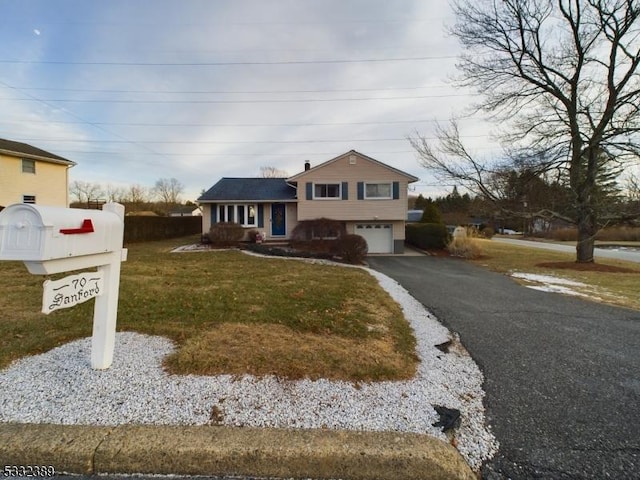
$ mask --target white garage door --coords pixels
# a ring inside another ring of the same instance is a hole
[[[391,224],[357,224],[356,227],[355,233],[363,237],[367,241],[369,253],[393,253],[393,229]]]

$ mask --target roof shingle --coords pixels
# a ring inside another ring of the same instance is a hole
[[[296,189],[286,183],[286,179],[282,178],[225,178],[220,180],[201,196],[198,199],[198,201],[210,202],[211,201],[290,201],[296,199]]]
[[[0,151],[2,151],[30,157],[37,157],[44,160],[49,159],[57,163],[65,163],[69,165],[76,165],[76,163],[72,161],[33,146],[23,143],[0,138]]]

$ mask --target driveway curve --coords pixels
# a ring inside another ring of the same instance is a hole
[[[521,286],[507,277],[456,259],[429,257],[369,257],[370,266],[396,280],[431,311],[451,330],[459,333],[462,341],[485,375],[485,405],[488,421],[501,445],[498,454],[483,466],[483,477],[490,480],[507,478],[594,479],[639,479],[640,472],[640,312],[598,304],[572,297],[538,291]]]

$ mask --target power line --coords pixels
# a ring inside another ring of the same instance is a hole
[[[335,102],[391,100],[416,100],[438,98],[445,98],[475,96],[477,94],[446,94],[442,95],[411,96],[393,97],[363,97],[320,99],[282,99],[276,100],[262,99],[240,100],[159,100],[129,99],[62,99],[6,98],[0,98],[0,100],[25,101],[39,101],[73,103],[102,103],[125,104],[254,104],[258,103],[262,104],[285,103],[320,103]]]
[[[17,140],[27,142],[58,142],[81,143],[94,143],[117,144],[131,143],[140,144],[193,145],[222,144],[293,144],[316,143],[334,143],[357,142],[377,142],[400,141],[407,141],[407,138],[385,138],[367,139],[311,140],[260,140],[238,141],[184,141],[162,140],[145,141],[117,140],[56,139],[38,138],[20,138]]]
[[[217,21],[207,19],[207,22],[159,22],[123,21],[115,22],[81,21],[50,21],[38,22],[42,25],[71,26],[118,26],[141,27],[177,26],[192,27],[204,27],[237,25],[250,26],[287,25],[324,25],[347,24],[377,24],[400,23],[440,23],[445,17],[439,17],[436,16],[422,19],[409,17],[403,18],[365,19],[349,19],[339,18],[329,19],[325,21],[318,20],[274,21]],[[24,25],[30,26],[31,23],[23,22]]]
[[[52,142],[75,143],[102,144],[124,144],[129,143],[139,145],[153,144],[162,145],[229,145],[276,144],[307,144],[330,143],[346,143],[369,142],[392,142],[401,141],[406,142],[408,138],[385,138],[363,139],[321,139],[299,140],[258,140],[236,141],[219,140],[201,141],[185,141],[163,140],[108,140],[65,139],[31,138],[18,138],[17,141],[32,142]],[[471,135],[461,136],[461,138],[485,138],[491,136],[483,134],[481,135]],[[434,137],[424,137],[427,139],[437,139]]]
[[[279,94],[302,93],[348,93],[405,90],[417,90],[431,88],[445,88],[450,85],[445,84],[440,85],[436,85],[405,87],[366,88],[358,89],[313,89],[291,90],[190,90],[152,90],[148,89],[142,90],[118,89],[99,89],[77,88],[43,87],[37,87],[11,86],[11,88],[22,90],[55,91],[68,92],[99,93],[124,93],[147,94]]]
[[[214,156],[219,157],[253,157],[257,156],[280,157],[307,157],[311,156],[334,157],[341,152],[334,151],[332,152],[311,152],[289,153],[262,153],[258,152],[246,153],[172,153],[163,153],[162,156],[173,157],[210,157]],[[148,152],[138,152],[134,153],[119,151],[100,151],[70,150],[62,149],[58,152],[66,154],[70,153],[75,154],[106,155],[160,155]],[[399,154],[415,153],[415,150],[402,150],[400,151],[368,152],[369,154],[374,155]]]
[[[172,66],[181,67],[185,66],[190,67],[213,66],[265,66],[288,65],[329,64],[375,63],[422,61],[452,59],[458,58],[458,56],[446,55],[448,56],[432,56],[410,57],[351,59],[305,60],[277,61],[241,61],[219,62],[141,62],[123,61],[119,62],[99,61],[74,61],[44,60],[0,59],[0,64],[32,64],[55,65],[90,66]]]
[[[435,119],[410,119],[406,120],[371,121],[357,122],[321,122],[315,123],[311,122],[305,123],[271,123],[267,124],[261,123],[161,123],[139,122],[91,122],[95,125],[118,126],[163,127],[226,127],[241,128],[248,127],[252,128],[261,127],[306,127],[329,126],[370,125],[403,124],[419,124],[440,122],[444,122],[449,120]],[[23,122],[49,124],[68,124],[72,125],[79,124],[83,124],[86,122],[73,121],[35,120],[27,118],[14,118],[14,122],[0,119],[0,124],[22,124]],[[458,118],[459,121],[472,120],[472,116]]]
[[[137,143],[126,139],[126,137],[110,131],[103,127],[92,122],[88,121],[72,112],[65,109],[65,113],[70,116],[78,120],[84,124],[89,125],[101,131],[117,138],[123,139],[126,143],[135,144]],[[49,103],[45,100],[42,100],[24,91],[23,94],[38,102],[51,108],[57,108],[57,106]],[[163,155],[159,153],[152,150],[145,145],[141,145],[142,148],[150,152],[159,155]],[[19,90],[11,86],[0,80],[0,85],[1,85],[14,90]]]

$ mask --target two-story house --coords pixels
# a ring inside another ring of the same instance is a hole
[[[353,150],[314,167],[307,161],[303,172],[288,178],[223,178],[197,200],[203,210],[203,232],[207,232],[213,224],[220,222],[232,222],[239,223],[248,229],[254,228],[266,234],[267,239],[288,239],[298,221],[317,219],[323,217],[344,222],[347,233],[359,234],[366,239],[370,253],[402,253],[404,248],[404,228],[407,215],[407,185],[420,179]]]
[[[0,206],[4,207],[16,203],[33,203],[43,205],[68,207],[68,170],[76,163],[67,159],[27,144],[4,139],[0,139]]]

